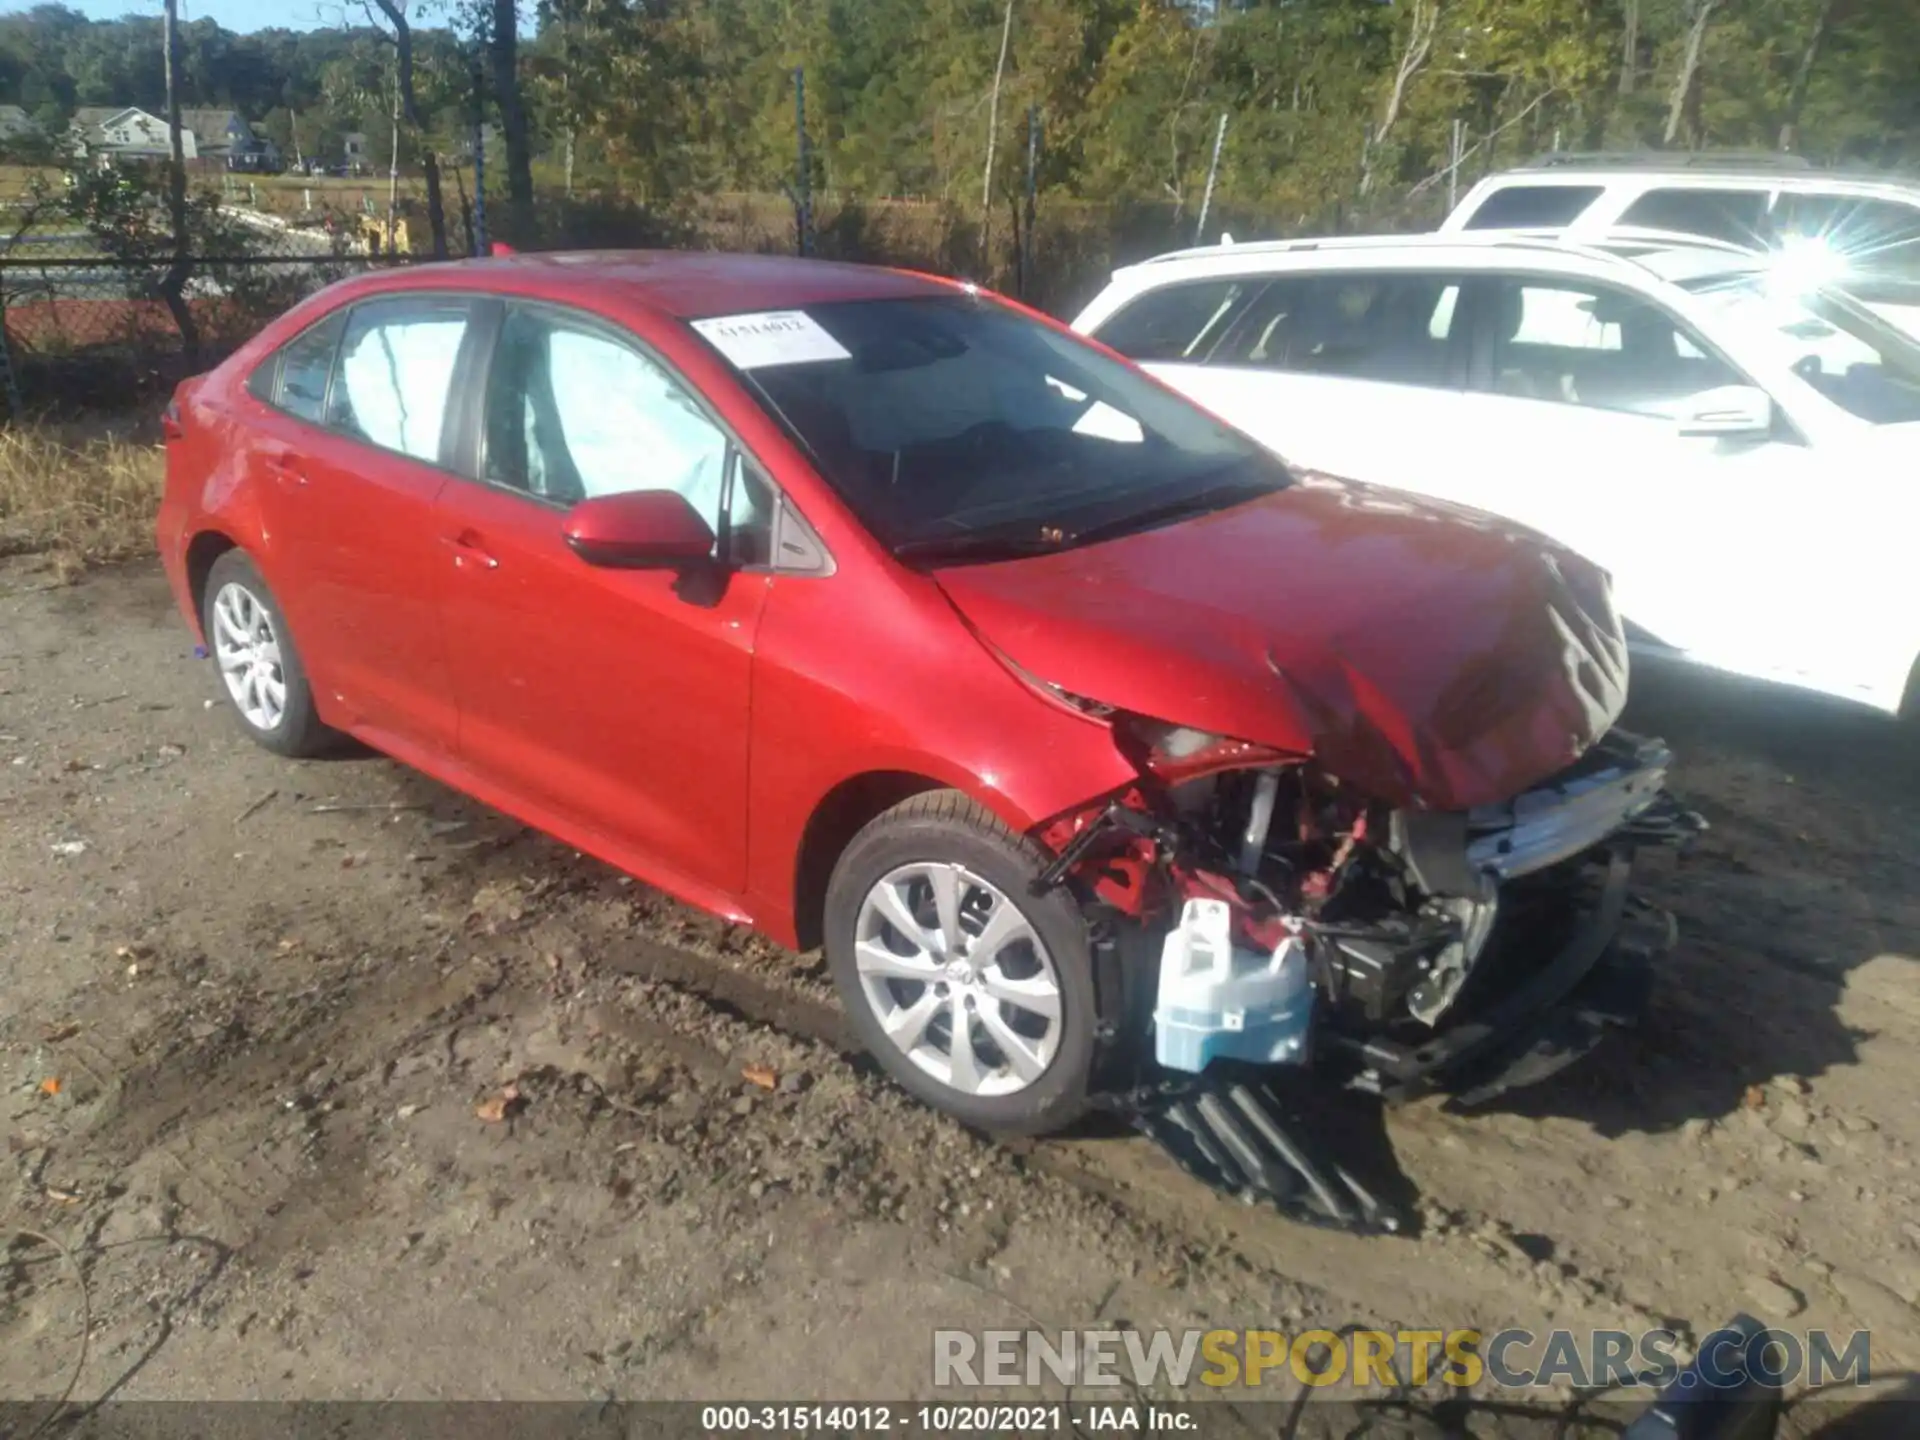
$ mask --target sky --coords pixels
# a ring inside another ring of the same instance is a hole
[[[305,29],[323,23],[339,23],[343,9],[357,20],[364,9],[354,0],[180,0],[181,20],[213,19],[227,29],[243,31],[274,27]],[[112,19],[128,13],[159,15],[162,9],[161,0],[60,0],[65,4],[94,19]],[[0,12],[31,9],[32,0],[0,0]]]

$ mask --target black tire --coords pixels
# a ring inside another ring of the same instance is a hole
[[[877,817],[857,834],[835,865],[825,901],[825,950],[836,986],[862,1044],[897,1082],[925,1103],[981,1130],[1005,1134],[1038,1135],[1068,1127],[1085,1112],[1097,1047],[1098,1018],[1087,922],[1068,887],[1035,896],[1029,886],[1047,862],[1041,851],[960,792],[945,789],[912,797]],[[920,1068],[886,1034],[865,993],[853,950],[861,907],[872,888],[897,867],[927,861],[959,864],[1015,902],[1051,957],[1060,995],[1060,1032],[1051,1063],[1037,1077],[1009,1095],[967,1095]]]
[[[289,758],[318,756],[336,747],[344,737],[320,721],[295,641],[280,606],[249,555],[234,548],[220,555],[211,566],[201,600],[202,625],[220,693],[246,733],[264,748]],[[215,613],[217,599],[229,586],[237,586],[250,595],[266,616],[280,655],[277,671],[285,690],[285,701],[277,721],[268,727],[251,720],[230,691],[221,672]]]

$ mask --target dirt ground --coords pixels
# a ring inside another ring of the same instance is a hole
[[[223,708],[151,564],[112,570],[67,587],[34,561],[10,561],[0,580],[0,1223],[59,1237],[83,1273],[90,1320],[79,1398],[896,1399],[930,1395],[933,1329],[1049,1326],[1673,1326],[1697,1334],[1740,1309],[1795,1328],[1871,1329],[1877,1375],[1920,1368],[1920,987],[1919,766],[1877,719],[1725,682],[1640,672],[1629,723],[1668,737],[1681,756],[1674,785],[1714,826],[1693,856],[1650,860],[1639,883],[1682,927],[1646,1027],[1580,1069],[1489,1113],[1461,1117],[1422,1103],[1378,1120],[1399,1189],[1419,1206],[1419,1234],[1382,1240],[1326,1234],[1211,1196],[1137,1138],[1099,1133],[1018,1148],[984,1141],[916,1106],[845,1052],[824,968],[697,915],[380,757],[286,763],[250,745]],[[16,1237],[0,1272],[0,1398],[57,1397],[80,1357],[82,1287],[44,1243]]]

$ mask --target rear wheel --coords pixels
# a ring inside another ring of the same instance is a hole
[[[855,837],[834,869],[826,900],[826,951],[834,979],[861,1040],[893,1078],[925,1102],[982,1129],[1033,1135],[1065,1127],[1084,1112],[1095,1051],[1096,1013],[1086,921],[1064,886],[1036,896],[1031,885],[1045,863],[1040,851],[957,791],[917,795],[876,818]]]
[[[317,756],[337,744],[341,737],[319,720],[297,648],[280,607],[248,555],[236,548],[221,555],[211,567],[203,595],[202,627],[227,699],[249,735],[265,748],[289,757]]]

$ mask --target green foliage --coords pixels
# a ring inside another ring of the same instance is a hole
[[[1028,108],[1044,117],[1040,183],[1050,198],[1195,210],[1220,115],[1229,120],[1214,213],[1257,216],[1272,230],[1432,217],[1443,204],[1454,125],[1465,134],[1464,180],[1542,149],[1655,145],[1667,129],[1696,0],[1013,0],[1013,44],[999,99],[993,228],[1003,234],[1025,186]],[[542,177],[658,210],[721,192],[772,192],[796,177],[793,69],[805,67],[814,188],[846,196],[922,198],[977,215],[1005,0],[536,0],[521,48],[520,79]],[[1706,145],[1774,148],[1786,136],[1814,157],[1887,165],[1920,160],[1920,48],[1913,45],[1913,0],[1718,0],[1705,31],[1681,133]],[[286,150],[335,161],[345,132],[365,131],[383,164],[393,96],[393,45],[375,27],[237,35],[200,20],[182,29],[183,103],[237,108]],[[158,20],[89,21],[57,5],[0,17],[0,98],[51,120],[82,105],[161,104]],[[422,135],[403,135],[403,165],[420,143],[457,153],[468,122],[470,49],[492,12],[491,0],[440,0],[413,35]]]

